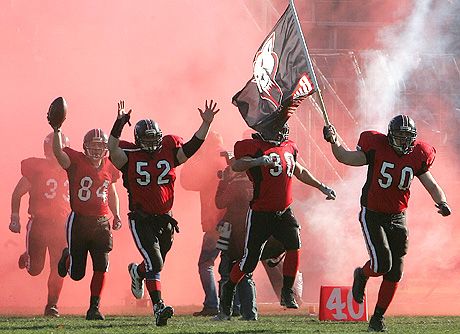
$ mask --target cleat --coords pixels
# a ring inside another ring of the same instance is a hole
[[[19,269],[23,269],[29,266],[30,264],[30,258],[27,252],[23,252],[25,253],[21,254],[18,260],[18,265]]]
[[[138,299],[142,299],[144,295],[144,279],[140,278],[140,277],[137,271],[138,266],[139,265],[135,263],[131,263],[128,265],[128,269],[131,279],[131,291],[135,298]]]
[[[384,316],[380,317],[373,315],[369,321],[368,332],[385,332],[388,330],[387,329],[384,322]]]
[[[56,305],[46,305],[44,313],[45,318],[46,317],[60,317],[58,309]]]
[[[354,278],[352,288],[352,292],[353,298],[356,302],[360,304],[363,303],[364,299],[365,291],[366,284],[369,278],[365,276],[362,268],[359,267],[354,270]]]
[[[298,303],[296,302],[294,294],[293,289],[285,288],[283,287],[281,290],[281,298],[280,305],[290,309],[298,309],[299,307]]]
[[[60,259],[58,263],[58,272],[59,276],[64,278],[67,274],[68,269],[67,268],[67,260],[69,256],[69,250],[68,248],[64,248]]]
[[[173,316],[174,314],[174,309],[170,306],[165,305],[161,299],[160,301],[155,304],[153,309],[154,309],[155,322],[156,326],[166,326],[167,324],[167,320]]]
[[[218,309],[216,308],[210,308],[204,307],[201,311],[195,312],[194,311],[193,316],[216,316],[218,313]]]
[[[104,320],[105,318],[105,317],[101,312],[100,314],[99,308],[91,305],[87,312],[86,316],[86,320]]]

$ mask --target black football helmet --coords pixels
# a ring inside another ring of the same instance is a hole
[[[398,115],[393,118],[390,122],[388,126],[388,137],[389,143],[397,153],[401,155],[408,154],[412,152],[417,135],[416,125],[413,119],[406,115]]]
[[[281,129],[277,130],[266,130],[259,133],[260,137],[265,141],[273,143],[277,145],[279,145],[283,142],[288,140],[290,131],[289,127],[287,123],[285,123]]]
[[[158,123],[150,119],[144,119],[137,122],[135,126],[134,131],[135,142],[141,149],[151,153],[161,148],[163,134],[159,127]]]
[[[108,151],[108,136],[104,133],[102,129],[96,128],[87,132],[84,137],[83,144],[84,151],[87,156],[92,159],[97,160],[104,158]]]
[[[53,147],[53,141],[54,133],[49,133],[45,138],[43,143],[44,153],[45,157],[49,159],[50,158],[54,158]],[[64,148],[69,146],[69,140],[67,136],[66,136],[62,133],[60,133],[61,137],[61,141]]]

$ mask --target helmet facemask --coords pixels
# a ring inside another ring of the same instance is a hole
[[[397,154],[402,155],[411,153],[414,147],[415,141],[417,136],[417,132],[416,128],[415,123],[411,118],[405,115],[398,115],[391,120],[388,127],[388,138],[390,146],[395,150]]]
[[[107,143],[106,143],[102,141],[94,140],[92,141],[84,144],[85,154],[89,157],[94,160],[99,160],[105,157],[108,151]]]
[[[142,120],[137,123],[135,129],[135,139],[136,145],[140,147],[141,149],[150,153],[154,152],[160,149],[162,144],[162,139],[163,135],[161,130],[156,122],[146,119],[148,120]]]

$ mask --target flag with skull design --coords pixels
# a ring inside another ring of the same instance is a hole
[[[276,131],[282,128],[289,116],[286,109],[297,107],[304,98],[318,91],[318,86],[316,78],[293,2],[291,0],[286,10],[255,54],[253,62],[253,76],[246,84],[243,89],[234,95],[232,102],[238,109],[248,126],[259,132]]]

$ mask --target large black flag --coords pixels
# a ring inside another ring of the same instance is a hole
[[[319,90],[317,82],[295,9],[291,0],[288,7],[275,26],[266,38],[254,56],[253,65],[253,76],[247,83],[243,89],[232,98],[232,103],[237,107],[248,126],[259,132],[265,132],[280,129],[288,119],[287,108],[297,106],[306,97]]]

